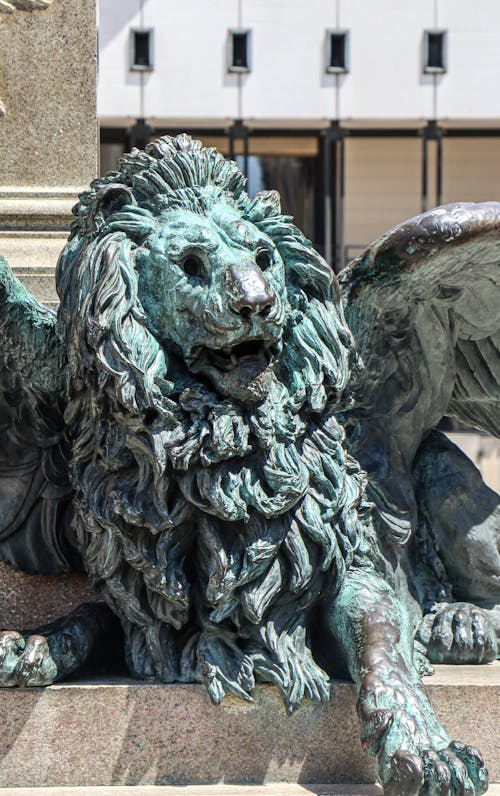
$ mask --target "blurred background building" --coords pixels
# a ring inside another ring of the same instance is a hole
[[[498,0],[289,0],[183,0],[182,4],[161,0],[99,0],[99,108],[101,131],[101,172],[113,168],[120,153],[161,134],[187,131],[237,159],[249,178],[249,193],[271,186],[280,190],[284,207],[337,270],[375,238],[400,221],[434,205],[461,200],[478,201],[500,199],[500,6]]]
[[[250,194],[267,187],[280,190],[283,206],[337,271],[374,239],[403,220],[440,203],[500,200],[500,3],[496,0],[306,0],[184,0],[180,4],[163,0],[99,0],[99,106],[101,173],[114,168],[121,153],[160,135],[186,131],[238,161],[248,178]],[[448,421],[456,442],[473,457],[489,483],[500,487],[500,446],[483,434],[467,434],[455,421]]]

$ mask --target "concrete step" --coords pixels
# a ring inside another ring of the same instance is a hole
[[[39,267],[50,269],[54,269],[59,255],[67,240],[69,228],[68,223],[68,230],[56,231],[35,230],[31,231],[16,229],[8,230],[0,229],[0,253],[7,261],[12,268]]]
[[[383,790],[375,785],[358,786],[342,785],[305,785],[272,783],[272,784],[252,786],[219,784],[210,786],[192,786],[176,787],[162,786],[100,787],[70,788],[10,788],[0,789],[0,796],[381,796]]]
[[[376,785],[337,785],[321,784],[317,785],[309,784],[305,785],[274,783],[259,785],[237,785],[219,784],[208,786],[199,785],[178,787],[172,786],[125,786],[70,788],[0,788],[0,796],[383,796],[382,789]],[[500,796],[500,785],[492,785],[488,790],[488,796]]]
[[[51,267],[37,266],[17,266],[12,269],[16,276],[32,294],[36,298],[41,302],[52,308],[57,307],[59,301],[56,290],[55,283],[55,269]]]
[[[0,796],[381,796],[382,790],[378,786],[322,785],[304,785],[272,783],[272,784],[252,786],[219,784],[210,786],[202,786],[166,787],[162,786],[100,787],[70,788],[10,788],[0,789]]]
[[[197,685],[160,685],[117,680],[56,685],[45,689],[0,690],[0,710],[3,725],[0,737],[0,787],[12,788],[81,786],[90,794],[90,786],[135,785],[186,785],[226,783],[374,783],[373,761],[361,750],[352,683],[336,681],[332,685],[332,697],[328,704],[305,703],[292,717],[287,716],[275,688],[258,686],[253,704],[229,697],[221,706],[213,707],[204,688]],[[452,737],[477,746],[486,757],[492,782],[500,780],[499,728],[500,724],[500,663],[483,666],[438,667],[437,675],[427,679],[430,696],[437,712]],[[237,793],[253,793],[238,786]]]

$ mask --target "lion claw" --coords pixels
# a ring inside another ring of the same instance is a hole
[[[481,755],[473,748],[453,740],[446,749],[436,750],[431,749],[423,751],[419,754],[413,754],[404,750],[400,750],[394,754],[391,760],[389,778],[384,789],[384,796],[480,796],[488,790],[488,775]]]
[[[473,664],[490,662],[496,658],[498,651],[498,645],[495,630],[484,611],[475,605],[467,603],[452,603],[439,606],[437,611],[424,617],[418,631],[418,639],[425,647],[431,663],[450,663]]]
[[[384,796],[417,796],[421,791],[421,787],[423,780],[423,762],[419,756],[405,751],[406,750],[400,750],[394,754],[391,761],[390,774],[390,778],[388,783],[384,790]]]
[[[24,687],[43,686],[53,683],[57,675],[57,667],[51,655],[47,641],[44,636],[36,635],[31,636],[26,639],[19,633],[15,631],[2,631],[0,635],[0,687]]]

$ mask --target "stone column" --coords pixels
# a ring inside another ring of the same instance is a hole
[[[55,300],[53,285],[53,269],[68,232],[72,208],[78,193],[97,175],[96,64],[96,0],[0,0],[0,252],[39,298],[50,303]]]
[[[0,0],[0,251],[35,296],[48,304],[55,304],[54,269],[58,255],[67,237],[72,208],[80,191],[97,175],[96,62],[96,0]],[[0,627],[34,627],[66,613],[81,602],[93,597],[85,578],[75,576],[49,577],[23,575],[0,563]]]

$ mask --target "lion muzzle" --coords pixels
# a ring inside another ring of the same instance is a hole
[[[238,314],[246,318],[256,315],[267,316],[275,303],[275,298],[271,293],[264,277],[258,266],[251,263],[246,263],[241,266],[233,265],[229,266],[228,283],[228,296],[230,308]]]

